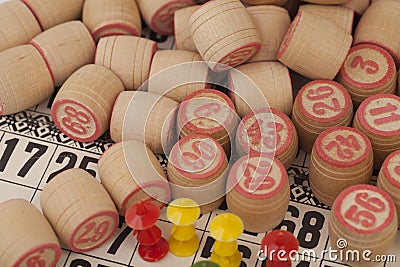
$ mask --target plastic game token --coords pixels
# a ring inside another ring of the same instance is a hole
[[[140,202],[133,205],[128,209],[125,215],[125,218],[127,225],[136,230],[142,230],[147,229],[154,225],[157,221],[160,215],[160,209],[157,205],[153,203],[148,201],[143,201],[145,202]]]
[[[148,262],[156,262],[160,260],[165,257],[168,253],[169,250],[168,243],[164,238],[161,238],[157,244],[150,246],[139,245],[138,250],[140,257],[144,260]]]
[[[219,265],[213,262],[209,261],[200,261],[202,262],[198,262],[191,266],[194,267],[220,267]]]
[[[264,252],[264,254],[268,256],[268,260],[266,264],[267,267],[288,267],[292,266],[290,259],[290,257],[296,256],[292,253],[297,253],[299,247],[299,243],[292,233],[282,230],[274,230],[265,235],[261,243],[261,248]],[[275,251],[272,258],[269,258],[271,251]],[[283,253],[283,257],[278,258],[278,255],[282,255]]]

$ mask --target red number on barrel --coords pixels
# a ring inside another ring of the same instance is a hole
[[[379,118],[374,120],[375,125],[381,125],[389,123],[400,120],[400,115],[395,113],[397,110],[398,112],[398,107],[388,102],[386,106],[374,108],[370,110],[370,115],[372,116],[376,116],[384,114],[388,114],[387,115],[386,117]]]
[[[245,163],[245,167],[244,176],[245,177],[244,184],[247,189],[250,189],[267,190],[271,188],[275,185],[275,181],[272,177],[268,176],[269,171],[271,166],[271,162],[260,160],[257,167],[251,163]]]
[[[42,256],[39,255],[35,255],[31,257],[26,262],[28,267],[45,267],[46,265],[46,260],[40,257]],[[44,253],[44,251],[41,251],[41,253]]]
[[[192,145],[193,152],[184,152],[182,155],[182,159],[185,165],[191,167],[191,169],[196,170],[201,170],[205,168],[206,166],[206,161],[210,161],[216,158],[216,152],[214,148],[208,143],[204,141],[199,140],[193,142]]]
[[[362,57],[360,56],[356,56],[351,63],[351,68],[357,68],[359,65],[361,69],[365,70],[367,74],[375,74],[379,71],[379,67],[378,63],[372,60],[370,60],[364,61]]]
[[[77,134],[83,135],[87,133],[87,129],[81,124],[88,124],[91,120],[89,116],[85,113],[81,111],[77,111],[74,107],[70,106],[65,106],[64,111],[68,116],[63,117],[61,121],[64,126],[71,131]],[[78,122],[72,120],[74,117]]]
[[[354,135],[350,135],[346,138],[341,135],[337,135],[335,139],[330,142],[326,145],[326,149],[329,151],[334,148],[336,148],[336,152],[338,157],[341,159],[345,160],[349,159],[354,156],[354,151],[358,151],[362,148],[361,147],[358,141]]]
[[[194,111],[194,115],[197,117],[206,117],[206,118],[212,115],[218,113],[221,109],[221,105],[218,103],[209,103],[200,106]]]
[[[307,93],[306,98],[312,101],[319,101],[314,104],[312,108],[314,113],[318,114],[319,115],[324,115],[326,112],[326,110],[339,111],[340,109],[340,104],[338,99],[336,98],[331,98],[332,104],[333,105],[329,105],[323,102],[317,100],[322,100],[327,99],[333,95],[333,90],[331,87],[327,86],[322,86],[317,88],[317,90],[310,89]]]
[[[85,226],[85,229],[83,233],[77,238],[76,243],[80,244],[84,244],[90,242],[96,242],[102,239],[107,232],[110,226],[110,225],[109,221],[104,221],[97,225],[96,222],[92,222]]]

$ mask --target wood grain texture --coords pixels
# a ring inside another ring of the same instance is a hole
[[[113,71],[123,82],[126,90],[137,90],[148,80],[150,71],[151,64],[154,54],[157,49],[157,43],[148,39],[131,36],[111,36],[101,38],[98,44],[95,57],[95,64],[103,66]]]
[[[55,86],[61,86],[68,77],[75,71],[84,65],[89,64],[94,62],[94,56],[96,47],[94,42],[90,33],[83,23],[79,21],[71,21],[56,26],[36,36],[30,43],[36,47],[48,64],[54,78]]]
[[[142,29],[140,12],[136,2],[136,0],[115,0],[111,1],[105,0],[86,0],[83,8],[82,19],[83,23],[87,26],[96,42],[98,42],[100,38],[108,36],[119,35],[126,35],[141,36]]]
[[[47,266],[54,267],[57,263],[61,255],[61,249],[56,235],[46,219],[37,208],[27,201],[22,199],[12,199],[0,204],[0,225],[3,231],[0,231],[0,251],[2,251],[0,258],[0,266],[27,266],[31,265],[37,263],[36,257],[43,262]]]
[[[0,52],[9,48],[28,43],[32,38],[41,32],[41,29],[35,17],[27,7],[20,1],[15,0],[13,1],[8,1],[0,4],[0,48]]]
[[[69,169],[55,176],[45,187],[40,197],[40,203],[43,213],[56,232],[61,241],[65,244],[72,250],[76,252],[84,252],[92,250],[101,246],[110,238],[115,231],[118,225],[118,213],[111,198],[101,184],[97,181],[87,172],[81,169]]]
[[[278,5],[283,6],[281,5],[287,4],[285,3],[289,1],[287,0],[243,0],[243,2],[248,4],[251,5]]]
[[[195,6],[191,6],[180,9],[175,12],[174,17],[174,29],[175,41],[176,49],[194,52],[198,53],[197,49],[194,42],[190,29],[189,18],[200,6],[196,5]]]
[[[302,0],[305,2],[316,4],[325,5],[331,5],[347,3],[354,1],[354,0]],[[355,1],[359,1],[357,0],[355,0]]]
[[[347,3],[343,4],[342,5],[346,7],[354,10],[357,14],[362,15],[369,6],[371,1],[369,0],[358,0],[354,1],[351,1]]]
[[[38,51],[32,45],[21,45],[4,51],[0,53],[0,61],[2,65],[2,69],[0,73],[0,115],[9,115],[26,109],[32,107],[50,97],[54,90],[53,80],[47,65]]]

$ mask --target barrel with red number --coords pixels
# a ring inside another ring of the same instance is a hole
[[[83,67],[78,70],[63,84],[54,101],[51,110],[52,118],[60,130],[72,139],[82,142],[88,142],[93,141],[102,135],[109,127],[110,120],[113,106],[116,98],[124,89],[123,83],[113,72],[101,66],[91,64]]]
[[[390,93],[394,94],[396,89],[397,74],[394,60],[388,52],[377,46],[369,44],[360,44],[351,48],[347,57],[337,77],[337,80],[346,87],[351,96],[354,105],[358,107],[367,97],[380,93]]]
[[[11,48],[1,52],[0,55],[1,68],[0,75],[0,115],[9,115],[26,109],[35,106],[49,97],[50,97],[54,90],[53,80],[45,61],[43,59],[38,51],[32,45],[22,45],[17,47]]]
[[[302,12],[308,12],[315,15],[323,17],[335,23],[341,28],[347,32],[351,34],[352,33],[354,16],[354,11],[346,7],[338,5],[327,5],[309,4],[301,5],[298,9]]]
[[[22,0],[29,8],[32,12],[38,21],[43,31],[59,24],[73,20],[79,19],[81,17],[84,0],[71,0],[67,1],[61,0]]]
[[[101,38],[106,36],[121,35],[127,35],[140,36],[142,29],[140,12],[136,2],[136,0],[115,0],[111,1],[103,0],[86,0],[83,8],[82,19],[83,23],[87,26],[96,42]]]
[[[261,48],[261,44],[256,27],[250,16],[243,5],[239,0],[214,0],[208,2],[194,12],[189,21],[194,42],[199,52],[205,61],[209,62],[209,66],[215,71],[224,71],[231,67],[237,66],[251,59]]]
[[[374,168],[379,169],[387,156],[394,151],[400,149],[400,97],[390,94],[378,94],[373,96],[372,96],[363,101],[358,109],[353,122],[353,127],[358,129],[365,133],[371,141],[374,155]]]
[[[277,60],[277,54],[280,45],[290,25],[290,18],[288,12],[285,8],[271,5],[263,5],[259,6],[253,6],[245,8],[253,20],[259,33],[262,46],[259,52],[251,59],[248,61],[251,62]]]
[[[200,6],[196,5],[195,6],[191,6],[180,9],[175,12],[174,17],[174,29],[175,43],[176,49],[181,50],[189,51],[198,53],[197,49],[194,42],[190,29],[189,18]]]
[[[227,193],[226,198],[229,211],[239,216],[243,221],[245,230],[258,233],[266,232],[278,226],[284,218],[288,208],[290,197],[289,182],[285,168],[280,161],[275,158],[251,155],[245,155],[238,160],[232,167],[229,174],[227,185]]]
[[[116,206],[122,215],[134,204],[141,201],[145,201],[149,200],[153,201],[162,208],[170,199],[170,190],[166,176],[158,160],[142,141],[130,140],[115,144],[105,151],[98,162],[98,166],[99,174],[102,184],[112,198]]]
[[[398,33],[398,19],[400,15],[400,2],[395,0],[387,0],[383,1],[374,1],[364,13],[358,24],[354,34],[354,44],[367,43],[378,45],[386,50],[391,54],[395,61],[398,68],[400,65],[400,46],[398,45],[400,41],[400,36]]]
[[[173,35],[174,31],[174,12],[185,7],[195,5],[195,2],[192,0],[154,0],[150,1],[146,0],[137,0],[142,16],[147,25],[155,32],[161,35]]]
[[[118,225],[118,213],[111,198],[101,184],[94,179],[89,173],[81,169],[69,169],[55,176],[45,187],[40,197],[40,203],[43,213],[55,231],[62,242],[75,252],[84,252],[92,250],[101,246],[113,235]]]
[[[307,152],[311,152],[314,143],[319,134],[325,130],[333,126],[346,126],[350,125],[353,117],[353,105],[349,94],[341,84],[327,80],[316,80],[306,84],[299,92],[295,100],[293,108],[292,119],[298,134],[300,147]]]
[[[148,92],[165,96],[178,102],[182,102],[183,99],[193,92],[206,88],[207,79],[209,70],[207,64],[203,62],[201,56],[194,52],[178,50],[160,50],[155,53],[152,63],[150,73],[150,78],[148,82]]]
[[[37,208],[27,201],[22,199],[12,199],[0,204],[0,226],[2,230],[0,233],[0,252],[0,266],[10,266],[17,267],[24,266],[31,267],[38,266],[55,267],[61,255],[61,249],[56,235],[50,225]]]
[[[175,122],[178,103],[166,97],[146,92],[138,91],[125,91],[120,94],[115,102],[110,123],[110,132],[112,140],[117,142],[134,139],[144,141],[150,150],[156,154],[168,154],[175,141]]]
[[[55,86],[61,86],[70,75],[79,68],[87,64],[93,63],[96,46],[89,31],[81,21],[71,21],[56,26],[38,35],[31,40],[30,44],[34,45],[41,54],[49,67],[54,80]]]
[[[126,90],[138,90],[148,79],[153,56],[157,49],[157,43],[148,39],[131,36],[111,36],[101,38],[98,44],[95,57],[95,64],[103,66],[113,71],[123,82]]]
[[[225,95],[219,91],[211,89],[202,89],[187,96],[180,105],[177,117],[177,127],[179,135],[182,138],[192,134],[201,134],[210,136],[217,140],[221,144],[224,149],[226,154],[229,156],[231,151],[231,137],[233,142],[233,140],[239,121],[232,101]]]
[[[275,153],[274,155],[283,165],[286,169],[289,167],[296,156],[298,149],[298,139],[297,132],[293,124],[290,120],[288,116],[275,109],[264,108],[250,113],[244,117],[239,125],[236,135],[236,141],[235,146],[237,153],[241,156],[247,154]]]
[[[279,62],[256,62],[242,65],[230,70],[229,76],[230,88],[230,95],[235,105],[238,114],[242,118],[250,112],[255,110],[264,108],[267,106],[278,110],[288,115],[292,113],[293,101],[292,84],[288,68]]]
[[[36,19],[29,9],[23,2],[14,0],[15,1],[8,1],[0,4],[0,26],[0,52],[9,48],[28,43],[32,38],[41,32],[41,28]]]
[[[172,199],[183,198],[191,198],[199,204],[202,215],[217,209],[224,200],[225,193],[226,179],[228,172],[228,161],[225,153],[221,145],[214,139],[208,136],[195,134],[184,137],[175,144],[170,153],[167,169],[169,181],[171,182]]]
[[[299,11],[297,15],[294,19],[282,43],[278,52],[278,59],[287,66],[298,73],[310,79],[327,79],[332,80],[338,73],[344,61],[352,43],[352,36],[335,23],[323,17],[312,14],[309,12],[303,12]]]
[[[387,193],[380,188],[370,185],[357,185],[344,190],[338,197],[333,205],[329,222],[329,237],[331,248],[345,255],[351,255],[352,251],[359,250],[360,261],[352,260],[350,256],[347,262],[353,266],[365,266],[377,263],[367,259],[375,260],[377,256],[387,255],[390,250],[393,246],[396,238],[398,225],[397,214],[393,201]]]
[[[373,154],[371,144],[366,135],[360,131],[349,127],[337,126],[329,129],[321,133],[316,140],[315,144],[312,151],[309,172],[309,179],[312,191],[317,199],[326,205],[331,206],[338,195],[345,189],[353,185],[360,184],[365,184],[370,182],[372,176],[373,162]]]

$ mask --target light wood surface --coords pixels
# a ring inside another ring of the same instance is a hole
[[[174,27],[175,43],[176,49],[194,52],[198,53],[197,49],[194,43],[190,29],[189,18],[200,6],[196,5],[195,6],[191,6],[180,9],[175,12],[174,17]]]
[[[279,5],[281,6],[285,4],[289,0],[243,0],[243,2],[248,4],[251,5]]]

